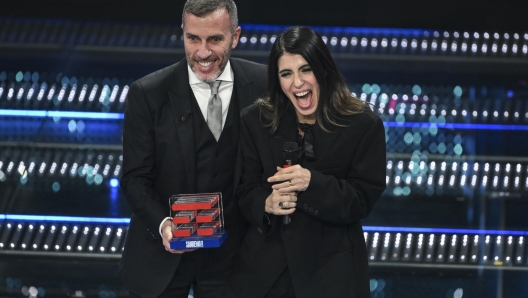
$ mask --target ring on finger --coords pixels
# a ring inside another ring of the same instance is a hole
[[[284,209],[284,202],[280,202],[278,203],[279,207]]]
[[[292,184],[291,180],[288,180],[289,185],[292,186],[293,186],[293,182]]]

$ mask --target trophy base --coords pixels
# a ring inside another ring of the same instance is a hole
[[[207,236],[199,236],[181,237],[173,238],[170,243],[170,249],[185,249],[208,248],[213,248],[220,247],[223,243],[227,237],[227,233],[224,229],[224,231],[216,231],[213,235]]]

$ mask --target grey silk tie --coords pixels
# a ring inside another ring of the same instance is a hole
[[[218,91],[221,81],[215,81],[210,83],[209,83],[211,90],[211,95],[209,99],[208,106],[207,119],[207,123],[210,130],[217,141],[218,141],[222,131],[222,103],[220,98],[218,94]]]

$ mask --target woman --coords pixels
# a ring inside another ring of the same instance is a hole
[[[238,191],[241,211],[252,225],[245,238],[229,284],[231,295],[239,297],[370,297],[366,248],[360,220],[367,216],[385,188],[385,137],[383,123],[364,102],[352,97],[326,46],[318,34],[306,27],[296,27],[287,30],[277,38],[270,53],[268,75],[268,96],[242,112],[242,147],[244,166],[241,184]],[[298,164],[284,169],[283,150],[285,142],[297,142],[299,146]],[[282,223],[286,214],[292,220],[287,224]]]

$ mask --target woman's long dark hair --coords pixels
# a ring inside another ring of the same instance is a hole
[[[265,126],[270,127],[272,134],[278,128],[280,118],[292,104],[281,88],[278,71],[278,59],[286,53],[301,55],[310,66],[320,87],[320,91],[316,116],[316,123],[325,131],[329,132],[328,125],[347,126],[341,120],[345,120],[349,116],[363,112],[368,106],[362,101],[352,96],[346,85],[343,77],[337,67],[328,49],[319,35],[310,28],[301,26],[290,28],[277,37],[270,53],[268,64],[268,96],[257,101],[261,111],[261,115],[265,118]]]

